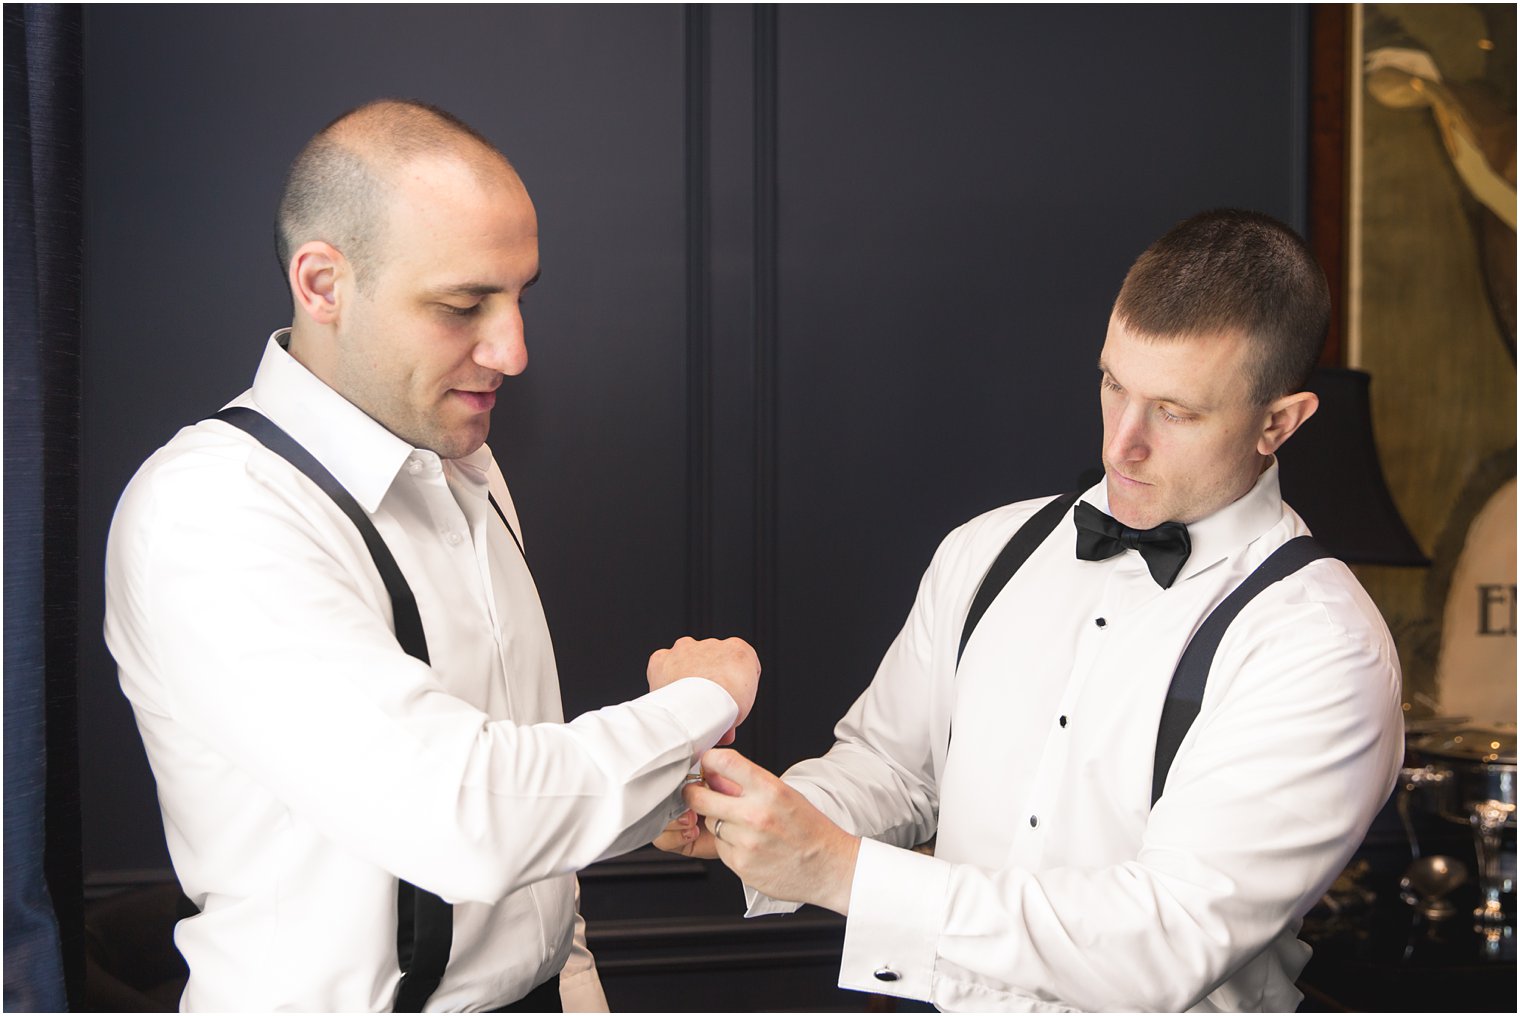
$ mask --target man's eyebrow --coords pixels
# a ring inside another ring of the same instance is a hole
[[[1177,398],[1166,396],[1155,396],[1146,401],[1171,404],[1190,413],[1201,414],[1208,411],[1207,407],[1194,404]],[[1101,357],[1096,364],[1100,372],[1122,388],[1123,384],[1115,378]]]
[[[491,283],[475,282],[464,282],[453,284],[441,285],[429,291],[432,296],[467,296],[482,297],[505,292],[507,287]],[[534,276],[525,283],[522,288],[526,289],[538,282],[541,272],[535,272]]]
[[[435,287],[429,292],[433,296],[477,296],[482,297],[505,291],[503,286],[486,283],[473,283],[467,282]]]

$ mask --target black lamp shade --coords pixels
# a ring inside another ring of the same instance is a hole
[[[1278,450],[1282,498],[1305,520],[1317,540],[1344,562],[1364,564],[1426,566],[1430,564],[1402,519],[1387,488],[1373,438],[1367,373],[1349,368],[1317,368],[1306,387],[1320,396],[1319,410]]]

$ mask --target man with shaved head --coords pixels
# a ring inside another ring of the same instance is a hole
[[[606,1006],[577,911],[576,869],[649,841],[681,807],[676,793],[699,752],[728,740],[753,703],[759,663],[741,640],[683,640],[650,656],[647,695],[564,722],[552,649],[506,483],[485,442],[499,387],[528,364],[520,300],[539,275],[536,212],[507,158],[453,115],[419,103],[381,100],[342,116],[314,137],[294,162],[279,208],[275,243],[293,301],[293,323],[271,335],[252,386],[213,418],[185,428],[145,463],[121,496],[108,544],[106,635],[155,773],[171,858],[197,913],[178,924],[175,938],[190,967],[184,1010],[429,1011],[599,1010]]]

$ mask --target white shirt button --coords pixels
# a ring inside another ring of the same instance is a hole
[[[446,541],[452,546],[457,546],[463,541],[463,537],[458,531],[449,531],[445,537]]]

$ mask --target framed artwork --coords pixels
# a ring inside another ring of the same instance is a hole
[[[1406,708],[1412,717],[1463,715],[1480,722],[1513,722],[1516,708],[1515,499],[1516,421],[1516,255],[1515,6],[1507,4],[1361,4],[1339,9],[1346,18],[1343,313],[1340,352],[1345,364],[1370,373],[1373,427],[1390,490],[1410,529],[1433,562],[1428,569],[1358,566],[1357,572],[1394,630],[1404,670]]]

